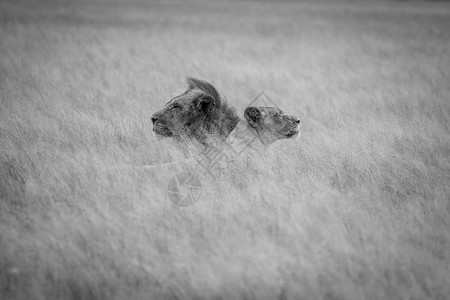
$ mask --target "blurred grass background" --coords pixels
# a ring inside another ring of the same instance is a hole
[[[450,8],[447,3],[406,1],[318,1],[93,1],[0,1],[0,294],[2,299],[322,299],[446,299],[450,293],[450,70]],[[166,197],[167,183],[175,171],[123,169],[110,166],[154,164],[175,160],[170,144],[153,138],[150,115],[185,88],[186,75],[210,80],[239,112],[262,90],[286,112],[301,116],[302,137],[274,145],[264,162],[254,160],[237,184],[229,179],[205,183],[202,198],[192,208],[176,209]]]

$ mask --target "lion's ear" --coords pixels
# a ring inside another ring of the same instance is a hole
[[[262,116],[262,114],[260,110],[256,107],[247,107],[244,112],[244,116],[247,121],[251,126],[255,128],[259,126]]]
[[[208,95],[202,95],[197,101],[196,105],[197,109],[204,111],[208,111],[207,110],[215,105],[215,99],[212,97]]]

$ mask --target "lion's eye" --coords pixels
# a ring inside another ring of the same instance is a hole
[[[169,109],[172,109],[170,110],[179,108],[181,107],[177,104],[173,104],[171,108]]]
[[[277,117],[275,118],[281,119],[282,117],[283,116],[279,113],[278,112],[275,116]]]

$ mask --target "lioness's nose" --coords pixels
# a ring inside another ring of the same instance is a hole
[[[295,123],[296,122],[298,125],[300,123],[300,119],[296,119]]]
[[[155,123],[155,122],[159,119],[155,117],[151,117],[151,120],[154,125]]]

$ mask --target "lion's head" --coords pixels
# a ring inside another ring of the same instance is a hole
[[[214,86],[207,82],[197,79],[191,78],[187,78],[188,88],[184,93],[170,100],[163,109],[153,114],[151,118],[153,125],[153,130],[159,137],[172,137],[181,139],[186,138],[197,141],[203,144],[207,143],[208,138],[212,136],[224,138],[231,132],[239,120],[235,110],[227,105],[221,98]]]
[[[244,116],[250,126],[255,129],[261,140],[264,144],[268,145],[280,139],[299,137],[299,128],[300,120],[295,116],[286,114],[280,109],[273,107],[247,107],[244,112]]]

